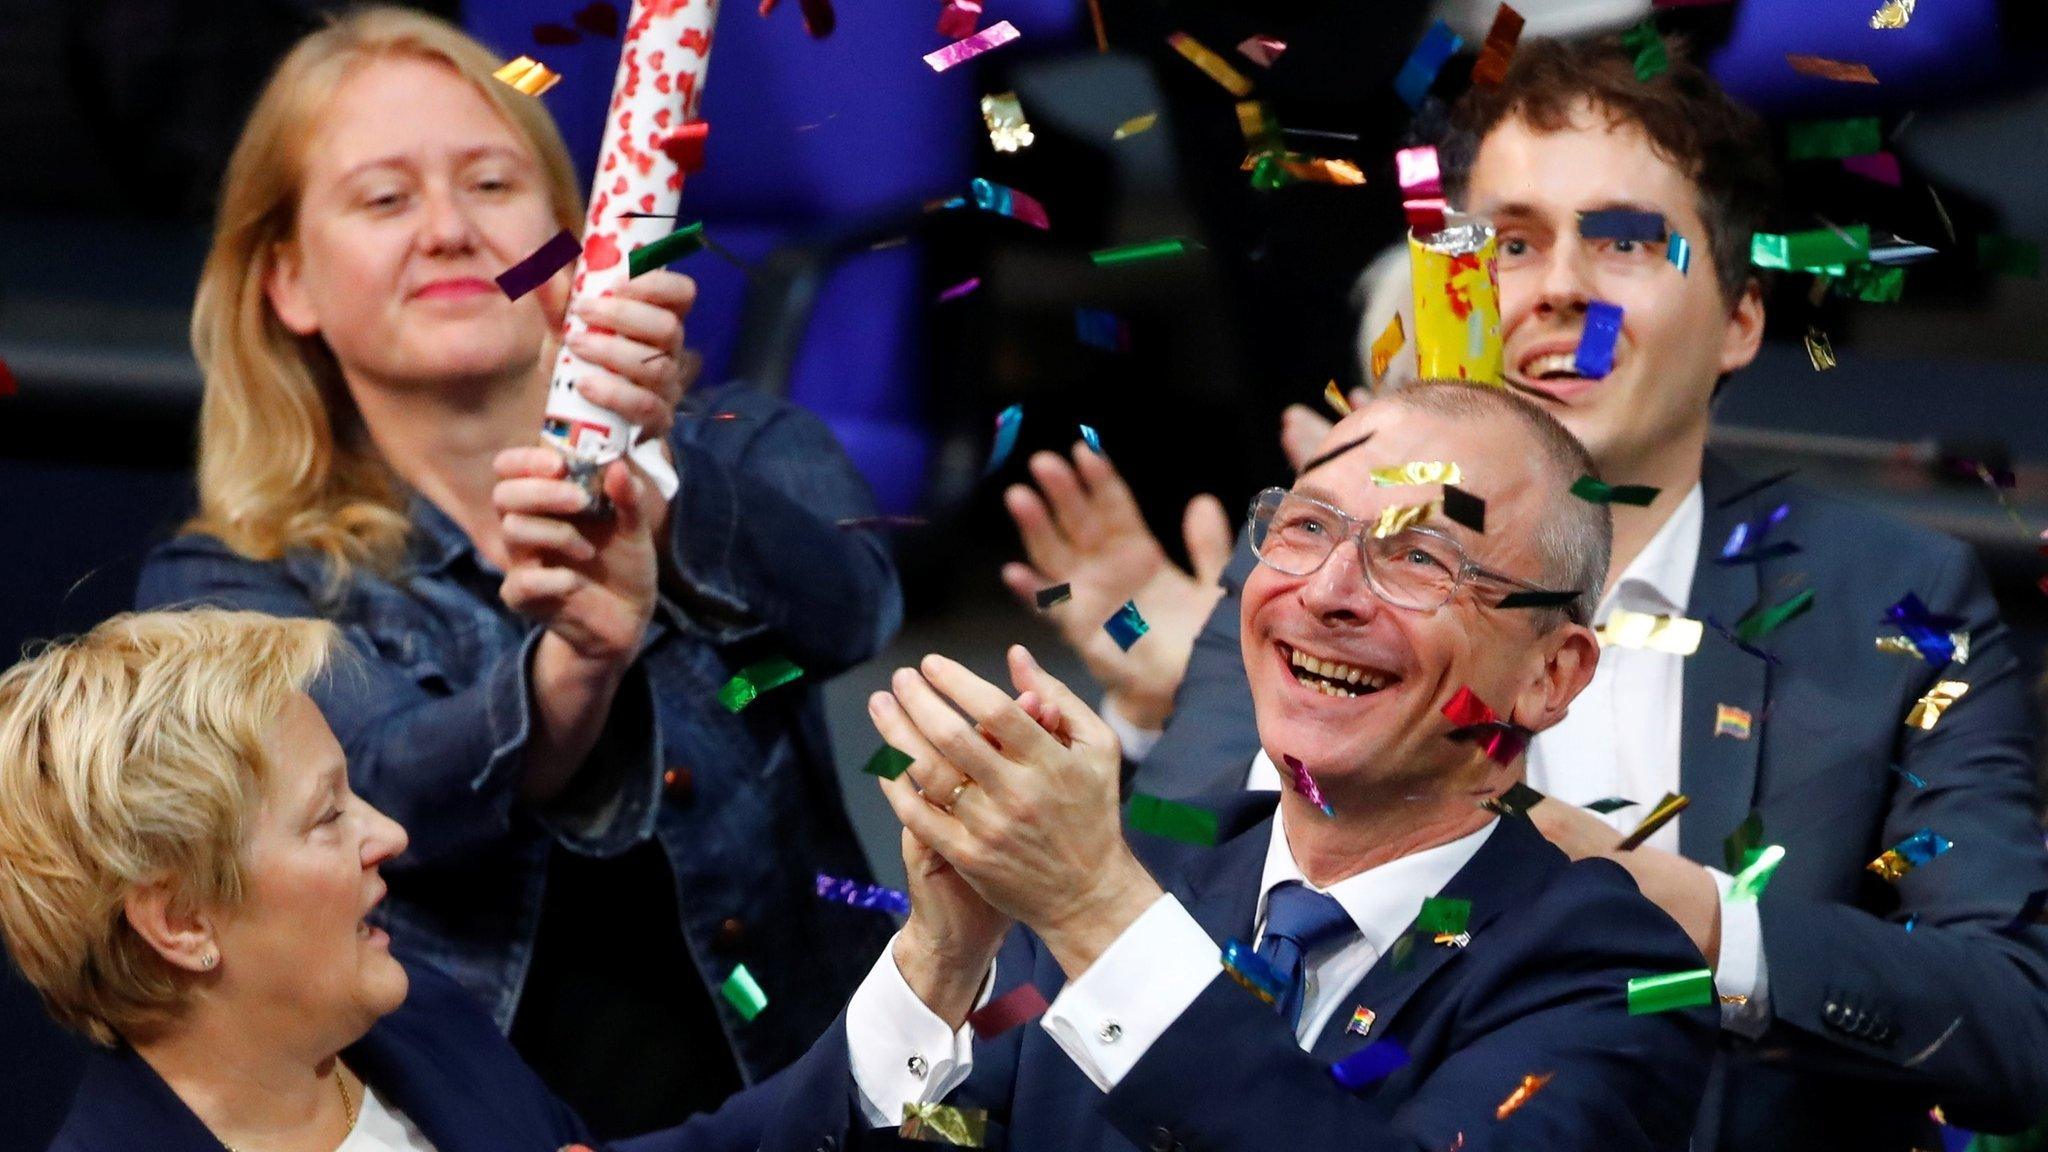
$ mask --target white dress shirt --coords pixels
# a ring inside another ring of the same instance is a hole
[[[436,1148],[407,1116],[387,1104],[376,1090],[365,1085],[364,1097],[354,1126],[336,1152],[436,1152]]]
[[[1221,942],[1212,939],[1175,897],[1167,893],[1154,902],[1086,971],[1066,984],[1039,1023],[1096,1087],[1109,1092],[1221,972]],[[848,1007],[848,1038],[852,1069],[865,1115],[876,1126],[896,1126],[904,1104],[939,1101],[968,1077],[972,1064],[970,1028],[952,1032],[910,990],[893,963],[893,946],[880,957]],[[1388,862],[1322,890],[1342,906],[1360,933],[1340,946],[1321,949],[1305,958],[1303,1010],[1297,1030],[1297,1042],[1308,1049],[1355,986],[1413,922],[1425,898],[1436,894],[1477,852],[1499,822],[1493,821],[1461,839]],[[1253,936],[1244,943],[1255,945],[1263,931],[1267,895],[1282,883],[1305,880],[1286,842],[1283,819],[1275,818],[1268,845]]]
[[[1638,804],[1600,817],[1619,831],[1631,831],[1666,792],[1679,792],[1684,657],[1642,649],[1604,647],[1592,681],[1571,705],[1565,720],[1533,738],[1527,756],[1528,784],[1545,795],[1578,806],[1618,795]],[[1697,483],[1597,605],[1594,623],[1602,624],[1617,610],[1685,616],[1702,545],[1705,497]],[[1768,979],[1756,902],[1729,900],[1733,877],[1708,866],[1721,894],[1721,937],[1715,970],[1724,1027],[1754,1038],[1769,1024]],[[1248,790],[1277,790],[1283,786],[1278,770],[1263,750],[1256,755],[1247,778]],[[1648,846],[1678,853],[1680,815],[1645,841]]]

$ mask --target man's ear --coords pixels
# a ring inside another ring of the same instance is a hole
[[[1758,354],[1765,326],[1765,313],[1763,287],[1758,279],[1751,277],[1746,283],[1727,320],[1718,362],[1719,372],[1724,375],[1737,371],[1749,365]]]
[[[304,284],[302,259],[296,244],[290,241],[281,241],[273,245],[264,277],[264,289],[272,310],[288,330],[301,337],[313,335],[319,331],[318,313]]]
[[[1599,658],[1599,643],[1591,629],[1577,623],[1567,623],[1553,633],[1537,640],[1544,657],[1540,673],[1513,702],[1510,719],[1533,732],[1540,732],[1552,727],[1563,719],[1571,703],[1590,682]]]
[[[187,971],[202,972],[211,970],[219,962],[219,947],[211,917],[181,906],[168,879],[162,879],[132,888],[124,900],[124,915],[131,928],[170,965]]]

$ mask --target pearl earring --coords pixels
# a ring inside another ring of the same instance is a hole
[[[219,959],[218,953],[213,952],[209,952],[202,957],[200,962],[202,969],[209,971],[213,970],[217,966]]]

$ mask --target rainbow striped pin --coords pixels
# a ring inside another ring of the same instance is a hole
[[[1346,1034],[1363,1037],[1367,1035],[1376,1018],[1376,1014],[1365,1006],[1361,1005],[1356,1007],[1346,1027]]]

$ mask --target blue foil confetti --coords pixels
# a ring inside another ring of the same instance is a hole
[[[1127,601],[1102,625],[1122,650],[1127,651],[1143,636],[1149,631],[1149,626],[1140,613],[1134,601]]]
[[[1082,344],[1109,352],[1127,352],[1131,346],[1128,324],[1121,318],[1110,311],[1078,307],[1075,311],[1076,337]]]
[[[1386,1078],[1410,1062],[1410,1056],[1398,1042],[1390,1038],[1373,1043],[1330,1065],[1330,1075],[1343,1087],[1354,1091]]]
[[[1012,404],[996,416],[996,431],[990,457],[983,471],[983,479],[999,470],[1015,449],[1023,415],[1021,404]]]
[[[1398,95],[1411,109],[1419,109],[1438,74],[1448,59],[1462,47],[1462,41],[1444,20],[1436,20],[1427,30],[1392,82]]]
[[[1606,209],[1581,212],[1579,216],[1579,231],[1582,238],[1653,243],[1665,242],[1668,234],[1665,219],[1662,214],[1628,209]]]
[[[1906,860],[1915,866],[1923,866],[1952,847],[1952,842],[1928,829],[1922,829],[1899,843],[1895,848]]]
[[[910,912],[909,898],[905,893],[880,885],[835,878],[821,873],[816,876],[817,895],[821,899],[863,909],[870,909],[905,916]]]
[[[1101,443],[1100,436],[1096,429],[1086,424],[1080,424],[1079,430],[1084,442],[1095,455],[1106,457]]]
[[[1257,955],[1256,951],[1233,938],[1225,944],[1221,954],[1221,961],[1226,973],[1235,981],[1267,1003],[1275,1002],[1284,994],[1286,984],[1268,962]]]
[[[1759,562],[1797,553],[1801,550],[1798,545],[1790,541],[1781,541],[1766,545],[1765,539],[1772,529],[1789,515],[1790,504],[1781,504],[1771,512],[1755,519],[1737,524],[1722,548],[1716,563],[1727,566]]]
[[[1581,339],[1575,354],[1574,371],[1583,378],[1602,379],[1612,371],[1614,353],[1622,323],[1623,311],[1621,306],[1605,301],[1595,300],[1588,303]]]
[[[1691,247],[1686,237],[1673,233],[1668,240],[1666,253],[1667,260],[1680,271],[1682,275],[1688,274],[1691,258]]]
[[[1912,643],[1926,662],[1938,670],[1954,660],[1956,644],[1950,633],[1965,625],[1965,619],[1957,615],[1932,613],[1916,594],[1909,591],[1896,603],[1887,609],[1884,622],[1897,627]]]

